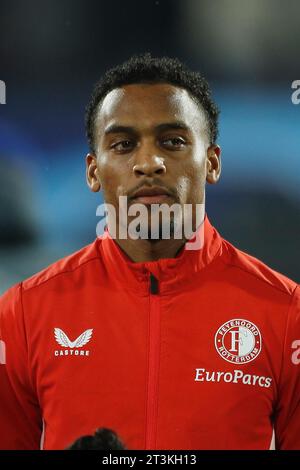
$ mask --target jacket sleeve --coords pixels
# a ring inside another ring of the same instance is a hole
[[[276,449],[287,450],[293,450],[300,449],[300,286],[298,285],[294,291],[288,314],[284,345],[281,373],[278,389],[278,403],[275,421],[275,429]]]
[[[27,338],[22,305],[22,283],[8,290],[0,299],[0,449],[27,450],[39,449],[42,431],[42,420],[37,398],[31,379],[28,358]]]

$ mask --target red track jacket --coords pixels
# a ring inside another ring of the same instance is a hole
[[[7,449],[40,449],[59,449],[64,448],[81,435],[91,434],[99,427],[107,427],[116,431],[129,449],[269,449],[274,427],[277,449],[300,449],[300,317],[300,290],[296,283],[271,269],[260,261],[239,250],[223,239],[205,216],[204,225],[204,247],[196,251],[183,249],[177,258],[134,264],[107,235],[8,290],[0,301],[0,360],[0,447]]]

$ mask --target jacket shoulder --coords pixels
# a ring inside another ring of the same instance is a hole
[[[223,259],[226,264],[230,266],[242,275],[242,273],[251,281],[267,286],[271,289],[277,290],[288,295],[293,295],[294,292],[298,284],[294,281],[283,274],[273,269],[257,258],[241,250],[234,246],[226,240],[223,239],[224,255]]]
[[[24,291],[31,289],[47,282],[58,276],[65,274],[68,275],[68,274],[72,276],[73,273],[99,257],[99,252],[97,244],[99,239],[95,239],[91,244],[85,246],[79,250],[69,255],[58,260],[50,265],[22,282],[22,286]]]

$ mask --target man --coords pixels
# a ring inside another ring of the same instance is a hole
[[[211,98],[207,82],[197,73],[189,71],[177,59],[156,59],[147,54],[136,57],[108,72],[96,86],[87,110],[87,131],[91,152],[86,156],[88,186],[95,192],[102,190],[108,209],[107,226],[104,234],[88,246],[10,289],[3,297],[0,304],[2,341],[0,442],[1,448],[38,449],[43,430],[43,449],[62,449],[82,435],[91,434],[99,427],[110,428],[119,434],[128,449],[269,449],[274,429],[277,449],[300,448],[300,384],[299,380],[300,344],[300,296],[297,284],[224,240],[202,210],[205,202],[205,183],[218,183],[221,171],[220,148],[216,143],[218,111]],[[167,221],[158,210],[163,206],[182,208],[182,213],[174,211]],[[122,205],[125,197],[127,212]]]

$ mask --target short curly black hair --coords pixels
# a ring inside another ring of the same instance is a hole
[[[129,60],[107,71],[101,79],[96,84],[93,90],[90,101],[86,108],[85,120],[86,128],[86,132],[91,153],[95,153],[94,129],[98,106],[107,94],[114,89],[128,84],[149,83],[169,83],[178,86],[187,90],[197,103],[201,105],[205,113],[208,123],[210,144],[215,143],[218,135],[218,122],[219,110],[217,106],[211,98],[211,91],[207,81],[200,73],[189,70],[179,59],[175,58],[164,57],[158,58],[152,57],[150,53],[144,53],[144,54],[132,56]]]
[[[64,450],[127,450],[124,444],[118,435],[113,430],[106,428],[100,428],[96,430],[95,435],[88,435],[82,436],[77,439],[69,446]]]

